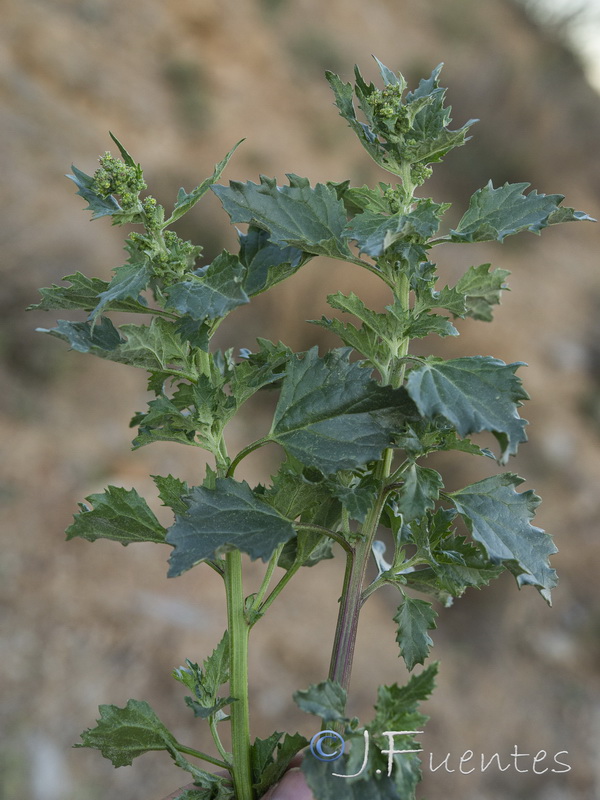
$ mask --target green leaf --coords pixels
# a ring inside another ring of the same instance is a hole
[[[98,278],[89,278],[81,273],[77,272],[64,277],[63,281],[69,281],[70,286],[59,286],[54,283],[51,287],[39,289],[42,299],[40,303],[29,306],[29,310],[79,309],[90,311],[97,307],[99,295],[107,290],[109,283]],[[105,305],[105,311],[121,311],[137,313],[152,313],[141,297],[140,300],[119,300]]]
[[[471,119],[460,128],[452,131],[448,127],[451,121],[451,107],[444,108],[446,89],[439,88],[438,79],[443,64],[439,64],[433,71],[429,79],[421,80],[417,90],[406,95],[406,102],[409,108],[414,104],[418,110],[414,117],[411,133],[412,141],[407,144],[406,160],[412,163],[422,163],[427,164],[439,162],[450,151],[465,144],[469,139],[466,134],[469,128],[479,120]]]
[[[342,183],[329,183],[327,184],[335,188],[338,196],[343,202],[347,212],[353,216],[363,211],[369,211],[378,214],[393,214],[395,209],[386,193],[392,190],[391,185],[382,182],[378,183],[379,189],[372,189],[365,185],[361,187],[349,187],[349,180]]]
[[[442,476],[436,471],[413,463],[405,470],[402,476],[404,484],[398,495],[398,508],[405,522],[422,517],[428,509],[433,509],[443,486]]]
[[[346,235],[357,242],[360,250],[373,258],[377,259],[394,246],[399,239],[405,241],[415,237],[424,241],[428,239],[436,233],[439,227],[441,214],[448,208],[447,204],[435,204],[429,198],[420,201],[415,210],[407,214],[395,214],[391,216],[366,211],[354,217],[346,226]]]
[[[373,56],[380,70],[383,79],[386,86],[399,86],[402,91],[404,91],[406,87],[406,82],[404,78],[400,73],[397,75],[383,64],[379,59]]]
[[[437,627],[435,622],[437,615],[430,603],[406,596],[393,620],[399,624],[396,639],[400,646],[401,654],[409,670],[413,669],[416,664],[423,664],[428,655],[433,642],[427,632]]]
[[[211,264],[196,271],[191,279],[165,287],[165,293],[169,299],[169,307],[198,321],[219,319],[238,306],[250,302],[243,286],[245,269],[237,257],[224,250]]]
[[[264,739],[256,738],[250,749],[251,764],[254,781],[253,785],[256,788],[267,766],[273,763],[273,752],[284,733],[275,731],[268,738]],[[266,790],[262,789],[261,794]]]
[[[289,186],[277,187],[276,180],[262,176],[260,185],[250,182],[244,184],[236,181],[230,182],[229,187],[218,185],[212,187],[233,222],[247,223],[267,231],[271,242],[280,247],[292,246],[308,253],[350,260],[354,259],[343,237],[346,216],[343,204],[332,187],[321,184],[311,187],[307,179],[289,173]]]
[[[299,733],[291,735],[286,733],[284,739],[280,742],[282,734],[275,731],[267,740],[256,739],[252,746],[251,753],[253,772],[255,779],[254,785],[257,795],[261,796],[282,777],[288,767],[290,762],[299,751],[308,745],[307,739]],[[275,760],[272,756],[275,748]]]
[[[202,800],[234,800],[234,794],[229,777],[209,773],[204,770],[200,769],[185,759],[181,752],[173,749],[169,751],[175,765],[188,772],[191,776],[195,786],[201,787],[202,794],[201,795]],[[191,793],[192,800],[196,800],[197,795]],[[196,790],[187,790],[191,792]]]
[[[176,328],[177,332],[181,338],[188,342],[194,348],[208,352],[209,348],[210,334],[210,326],[206,321],[200,322],[192,317],[185,315],[179,319]]]
[[[264,492],[263,499],[283,516],[290,520],[295,520],[302,514],[304,518],[313,516],[331,496],[330,490],[324,481],[314,482],[292,469],[288,462],[284,462],[278,473],[273,477],[271,487]]]
[[[130,427],[139,426],[138,435],[133,443],[135,449],[155,441],[174,441],[203,448],[213,453],[218,452],[219,442],[219,432],[229,417],[231,410],[235,411],[235,401],[223,391],[222,386],[214,383],[205,375],[201,375],[191,384],[180,382],[175,393],[170,399],[163,393],[161,385],[157,398],[148,403],[148,411],[137,413],[130,422]]]
[[[452,149],[465,143],[467,129],[477,120],[471,120],[458,130],[451,130],[447,127],[451,121],[450,108],[444,108],[445,89],[439,87],[438,78],[442,65],[436,67],[428,79],[421,81],[418,88],[401,99],[406,85],[404,78],[400,75],[392,79],[393,72],[378,62],[386,88],[382,93],[371,82],[368,86],[355,66],[356,83],[354,92],[350,84],[344,84],[337,75],[327,72],[326,77],[334,92],[336,104],[342,117],[346,119],[371,157],[381,166],[393,173],[403,175],[407,164],[427,164],[442,160],[443,156]],[[366,120],[366,124],[357,119],[353,101],[354,93]]]
[[[124,709],[113,705],[101,705],[99,708],[101,716],[96,728],[89,729],[81,735],[82,743],[76,744],[75,747],[86,747],[98,749],[116,767],[132,765],[133,759],[147,752],[158,750],[166,750],[171,753],[177,749],[177,741],[160,720],[147,702],[130,699]]]
[[[235,408],[239,408],[244,402],[261,389],[272,386],[282,379],[292,351],[282,345],[276,346],[266,340],[259,340],[260,350],[255,353],[246,352],[242,361],[236,364],[229,377],[229,382],[231,393],[235,400]]]
[[[459,333],[455,326],[450,322],[448,318],[441,315],[433,314],[422,314],[416,315],[413,309],[409,309],[407,313],[407,321],[406,334],[410,339],[422,338],[431,334],[435,334],[441,337],[452,336],[458,336]]]
[[[189,495],[188,510],[186,514],[176,515],[176,523],[168,529],[166,541],[175,547],[170,559],[169,577],[176,576],[205,560],[217,557],[228,550],[236,548],[250,555],[252,559],[260,558],[266,562],[277,546],[294,536],[294,530],[290,522],[281,516],[270,506],[254,494],[246,482],[239,483],[231,478],[217,478],[215,490],[201,486],[192,488]]]
[[[450,498],[465,521],[474,540],[480,543],[493,564],[504,564],[514,575],[519,586],[534,585],[546,601],[551,604],[550,590],[557,584],[555,571],[548,564],[548,557],[557,551],[551,537],[542,530],[529,524],[541,499],[530,490],[520,493],[514,491],[524,480],[510,472],[485,479],[452,494]]]
[[[306,353],[291,359],[284,379],[269,438],[281,444],[288,453],[308,466],[314,466],[326,474],[362,466],[371,460],[378,459],[383,451],[391,442],[391,432],[399,423],[407,400],[404,391],[381,387],[369,377],[369,371],[363,368],[359,362],[349,363],[350,351],[345,349],[331,351],[321,360],[316,347]]]
[[[431,571],[437,588],[447,592],[454,597],[460,597],[468,587],[480,588],[499,576],[504,571],[504,567],[493,563],[487,558],[480,548],[467,541],[464,537],[456,535],[449,535],[433,547],[428,559],[431,566]],[[425,580],[430,575],[423,570],[419,570],[414,574],[419,582]],[[409,577],[408,584],[420,590]]]
[[[440,336],[458,335],[458,331],[446,317],[403,308],[399,300],[386,307],[387,313],[378,313],[371,310],[353,293],[347,296],[339,292],[334,295],[329,295],[327,299],[332,308],[354,314],[364,323],[359,330],[350,323],[324,317],[320,321],[310,320],[314,324],[319,325],[337,334],[347,346],[352,347],[367,358],[373,366],[383,371],[391,359],[396,357],[403,338],[420,338],[434,333]]]
[[[152,273],[150,263],[146,260],[139,260],[136,254],[129,263],[115,269],[113,278],[105,291],[101,292],[98,296],[99,301],[90,316],[94,319],[104,310],[109,307],[114,308],[114,303],[132,300],[139,304],[145,304],[140,297],[140,293],[145,290],[150,282]]]
[[[212,175],[206,179],[190,193],[186,192],[183,187],[179,189],[176,202],[172,213],[168,220],[164,223],[164,227],[169,226],[189,211],[220,177],[232,156],[238,147],[244,140],[242,139],[229,151],[222,161],[216,165]]]
[[[428,310],[432,308],[442,308],[450,312],[456,317],[464,318],[467,314],[466,296],[455,287],[449,287],[447,286],[442,289],[432,291],[429,297],[421,293],[416,303],[415,310],[419,312],[423,309]]]
[[[363,476],[352,476],[350,482],[343,482],[333,479],[327,482],[332,495],[340,501],[350,518],[363,523],[368,513],[372,509],[377,497],[379,487],[372,475],[367,473]]]
[[[379,687],[375,709],[376,714],[372,722],[367,726],[372,738],[372,742],[368,767],[372,776],[387,773],[387,757],[381,751],[389,746],[388,737],[381,736],[384,731],[419,731],[428,718],[417,710],[419,703],[427,699],[433,690],[437,671],[437,662],[417,674],[412,676],[406,685],[400,687],[396,684]],[[421,779],[420,760],[415,752],[393,755],[392,778],[399,800],[409,799],[414,800],[416,786]],[[421,750],[421,743],[412,735],[407,734],[403,736],[395,735],[393,741],[394,749]]]
[[[221,640],[210,656],[203,662],[203,683],[205,690],[216,696],[221,686],[229,680],[229,657],[230,653],[229,632],[226,630]]]
[[[251,225],[247,234],[238,233],[240,244],[239,260],[246,268],[246,276],[244,288],[248,296],[252,297],[269,289],[273,286],[291,276],[313,256],[293,247],[280,247],[269,240],[269,232]]]
[[[226,630],[221,640],[211,655],[204,662],[201,670],[197,664],[187,660],[185,667],[181,667],[173,672],[173,677],[193,692],[194,697],[185,697],[186,703],[193,711],[195,716],[204,719],[210,718],[219,710],[235,701],[233,697],[218,697],[221,686],[229,681],[229,632]]]
[[[278,561],[278,566],[286,570],[290,569],[298,561],[302,567],[312,567],[324,560],[334,558],[332,550],[333,540],[325,535],[313,531],[299,530],[296,535],[285,544]]]
[[[122,344],[124,340],[121,337],[118,330],[108,318],[102,317],[99,323],[94,325],[89,322],[72,322],[58,319],[56,328],[52,329],[36,328],[38,332],[47,333],[69,343],[71,349],[84,353],[89,352],[106,357]]]
[[[465,296],[466,310],[466,315],[475,319],[485,321],[493,321],[492,306],[500,304],[501,292],[506,289],[505,280],[510,274],[509,270],[499,269],[490,270],[490,264],[484,264],[477,267],[470,267],[457,283],[456,290]]]
[[[130,427],[138,426],[138,434],[132,442],[134,449],[159,441],[171,441],[194,446],[201,446],[196,437],[200,426],[190,415],[185,413],[167,397],[163,395],[148,403],[148,412],[135,414],[130,423]]]
[[[354,92],[351,83],[343,83],[339,77],[332,72],[326,71],[326,77],[335,95],[335,103],[341,115],[348,123],[369,155],[379,164],[392,172],[397,171],[399,166],[397,160],[387,155],[385,147],[379,140],[370,127],[357,119],[354,103]]]
[[[315,685],[311,685],[308,689],[295,692],[293,696],[294,701],[301,710],[319,717],[325,722],[346,721],[345,709],[347,700],[347,692],[338,682],[327,680]]]
[[[112,216],[122,211],[121,207],[115,198],[111,195],[105,198],[99,196],[93,188],[94,182],[94,177],[88,175],[72,165],[73,174],[65,176],[73,181],[78,188],[77,194],[84,198],[88,202],[88,206],[83,210],[88,210],[92,211],[92,220],[105,216]]]
[[[164,506],[171,508],[176,513],[187,513],[187,504],[183,498],[188,495],[189,491],[187,483],[169,474],[168,476],[161,476],[155,475],[151,476],[159,491],[159,496]]]
[[[493,433],[501,447],[500,463],[505,463],[509,455],[516,454],[519,443],[526,441],[525,427],[527,423],[518,416],[517,409],[528,396],[514,372],[523,362],[508,364],[488,356],[474,356],[444,361],[432,358],[425,364],[411,370],[407,383],[407,391],[422,415],[431,418],[438,414],[450,422],[462,437],[485,430]]]
[[[438,670],[438,662],[434,662],[419,673],[412,675],[407,684],[400,687],[396,684],[388,686],[380,686],[378,690],[378,698],[375,708],[377,713],[375,719],[368,726],[379,733],[387,729],[394,730],[402,729],[401,725],[403,717],[407,714],[415,713],[419,703],[425,701],[431,694],[435,687],[435,680]],[[421,716],[418,724],[423,724],[425,718]]]
[[[353,770],[348,765],[348,756],[342,756],[332,764],[308,755],[303,761],[301,769],[306,778],[306,782],[317,800],[413,800],[406,795],[401,795],[398,791],[392,778],[383,773],[379,776],[373,776],[366,780],[351,781],[334,775],[352,774]]]
[[[206,784],[205,788],[195,789],[187,789],[173,799],[176,800],[210,800],[219,800],[233,797],[233,791],[231,787],[227,787],[222,782],[219,786],[219,792],[216,796],[213,794],[207,796],[206,791],[210,787]]]
[[[94,506],[93,510],[85,504],[79,504],[81,512],[74,516],[74,521],[66,532],[67,539],[78,537],[91,541],[101,538],[110,539],[125,545],[135,542],[156,542],[161,543],[165,541],[165,530],[145,501],[134,489],[128,490],[118,487],[110,486],[103,492],[86,497],[86,501]]]
[[[118,148],[122,158],[125,164],[130,167],[139,168],[140,165],[136,163],[132,156],[128,152],[125,148],[120,142],[114,135],[113,133],[109,131],[109,135]]]
[[[487,186],[476,191],[470,200],[469,208],[453,231],[445,239],[454,242],[479,242],[496,240],[502,242],[506,236],[525,231],[538,233],[548,225],[571,220],[592,220],[586,215],[569,208],[558,208],[565,196],[559,194],[551,195],[538,194],[536,190],[531,191],[526,197],[523,192],[531,185],[527,183],[506,184],[495,189],[490,181]]]
[[[177,324],[160,317],[154,317],[149,326],[141,325],[127,324],[120,326],[119,333],[125,335],[126,341],[105,356],[112,360],[138,367],[153,372],[165,370],[169,366],[184,370],[184,375],[192,379],[197,377],[197,369],[193,359],[190,355],[188,343],[182,339],[177,329]]]

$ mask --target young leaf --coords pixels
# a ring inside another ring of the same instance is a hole
[[[344,207],[333,188],[322,184],[311,187],[307,179],[289,174],[289,186],[277,187],[276,180],[262,176],[260,185],[250,182],[244,184],[233,180],[229,186],[216,185],[211,188],[216,193],[233,222],[247,223],[267,231],[271,242],[282,248],[291,246],[315,255],[322,255],[352,261],[353,257],[343,237],[346,218]]]
[[[290,361],[274,416],[269,438],[281,444],[288,453],[308,466],[313,466],[328,474],[344,469],[353,469],[380,457],[381,453],[391,442],[391,432],[398,424],[407,406],[405,391],[378,386],[359,362],[349,363],[349,350],[333,350],[321,360],[316,347],[299,357],[295,357]]]
[[[198,377],[197,368],[193,359],[189,353],[189,345],[178,333],[177,324],[160,317],[154,317],[149,326],[130,324],[121,325],[118,332],[125,335],[126,341],[104,356],[112,360],[138,367],[153,372],[159,372],[164,370],[169,366],[181,369],[185,376],[192,380]]]
[[[132,443],[134,449],[159,441],[170,441],[193,446],[205,446],[209,443],[205,440],[197,442],[196,435],[203,426],[185,409],[182,409],[163,394],[153,400],[148,402],[148,412],[139,412],[130,420],[130,427],[138,426],[138,434],[134,439]],[[210,446],[205,448],[210,450]]]
[[[443,482],[441,476],[437,471],[412,463],[403,474],[404,485],[398,494],[398,508],[405,522],[422,517],[428,509],[433,509],[443,486]]]
[[[273,764],[273,752],[284,733],[276,731],[265,739],[257,737],[251,746],[250,751],[252,769],[254,780],[254,786],[256,787],[268,765]]]
[[[301,514],[305,520],[313,516],[332,495],[329,486],[322,480],[318,482],[310,481],[303,475],[293,470],[286,460],[272,480],[272,484],[261,497],[288,520],[296,520]]]
[[[282,734],[275,731],[267,740],[256,739],[251,749],[252,764],[255,781],[253,785],[258,796],[262,796],[266,791],[282,777],[293,757],[308,744],[307,738],[297,733],[292,735],[285,733],[284,740],[280,742]],[[275,760],[272,756],[275,748]]]
[[[393,620],[399,624],[396,639],[400,646],[401,654],[409,670],[413,669],[416,664],[423,664],[429,654],[429,650],[433,643],[427,632],[437,627],[435,622],[437,615],[430,603],[406,596]]]
[[[297,248],[289,246],[283,248],[269,241],[269,232],[251,225],[247,234],[238,233],[240,244],[239,260],[246,268],[246,275],[244,289],[250,298],[269,289],[273,286],[289,277],[311,258],[310,254],[304,253]]]
[[[326,482],[332,495],[339,500],[351,519],[364,522],[375,501],[378,491],[378,486],[372,475],[368,474],[361,477],[353,476],[349,482],[331,479]]]
[[[229,661],[230,651],[229,632],[226,630],[218,645],[210,656],[203,662],[203,683],[205,690],[209,692],[215,698],[221,686],[229,680]]]
[[[347,212],[352,216],[359,214],[363,211],[369,211],[377,213],[390,215],[394,213],[395,209],[389,195],[393,190],[390,184],[378,183],[379,189],[372,189],[365,185],[361,187],[350,187],[350,180],[339,183],[327,182],[329,186],[335,188],[338,196],[343,202]]]
[[[212,320],[221,318],[238,306],[250,302],[243,286],[245,269],[237,257],[223,251],[211,264],[196,271],[189,280],[166,287],[165,292],[169,300],[168,306],[196,321]]]
[[[37,332],[44,332],[68,342],[72,350],[84,353],[89,352],[102,357],[109,357],[124,341],[110,319],[106,317],[102,317],[96,326],[89,322],[72,322],[58,319],[56,328],[52,329],[37,328]]]
[[[232,697],[218,697],[221,686],[229,680],[229,632],[226,630],[220,642],[211,655],[204,661],[202,669],[196,664],[186,660],[186,667],[181,667],[173,672],[173,677],[192,691],[195,697],[185,697],[186,704],[193,710],[195,716],[204,719],[211,718],[217,711],[237,700]]]
[[[217,478],[215,490],[200,486],[192,488],[189,494],[188,509],[186,513],[176,515],[176,522],[168,529],[166,541],[175,547],[170,559],[168,577],[174,577],[191,568],[202,561],[216,557],[228,550],[236,548],[250,555],[252,559],[260,558],[266,562],[277,546],[294,536],[294,530],[290,522],[278,514],[274,509],[253,493],[246,482],[239,483],[231,478]]]
[[[232,156],[238,147],[244,140],[242,139],[229,151],[222,161],[216,165],[212,175],[206,179],[190,193],[186,192],[183,187],[179,190],[175,206],[171,215],[168,220],[164,223],[164,227],[169,226],[189,211],[220,177]]]
[[[509,270],[499,269],[490,270],[490,264],[484,264],[477,267],[470,267],[457,283],[456,290],[465,296],[466,310],[465,315],[481,321],[492,321],[492,306],[500,304],[501,291],[506,290],[505,280],[510,274]]]
[[[114,275],[106,289],[98,295],[98,303],[89,316],[95,320],[104,309],[114,307],[114,303],[132,300],[139,304],[146,304],[141,294],[149,285],[152,275],[152,264],[147,254],[136,242],[128,241],[126,247],[130,255],[126,264],[114,270]]]
[[[81,512],[74,516],[74,521],[66,531],[67,540],[78,537],[91,541],[101,538],[110,539],[125,545],[135,542],[156,542],[161,543],[165,541],[165,530],[148,506],[145,500],[139,496],[135,489],[129,490],[118,487],[110,486],[103,492],[86,497],[86,501],[94,506],[93,510],[84,504],[79,504]]]
[[[476,191],[470,200],[469,208],[453,231],[443,239],[455,242],[479,242],[496,240],[502,242],[506,236],[525,231],[538,233],[548,225],[566,221],[591,220],[589,216],[569,208],[558,208],[565,196],[538,194],[535,189],[526,196],[522,192],[531,185],[527,183],[506,184],[495,189],[490,181],[487,186]]]
[[[434,662],[417,674],[412,675],[407,684],[399,687],[396,683],[389,686],[380,686],[378,690],[377,702],[375,706],[376,715],[369,727],[378,733],[388,729],[402,729],[402,719],[408,714],[416,713],[418,705],[429,697],[435,687],[435,680],[438,670],[438,662]],[[421,714],[420,725],[425,720]]]
[[[325,722],[346,721],[345,710],[347,698],[347,692],[340,684],[334,681],[328,680],[315,685],[311,685],[308,689],[295,692],[293,696],[294,701],[301,710],[319,717]]]
[[[550,590],[557,584],[555,571],[548,564],[548,557],[557,551],[550,535],[529,524],[541,499],[530,490],[518,494],[515,490],[524,480],[510,472],[485,479],[451,494],[450,498],[465,521],[474,540],[480,543],[493,564],[503,563],[514,575],[519,586],[534,585],[546,601],[551,604]]]
[[[92,220],[105,216],[112,216],[122,211],[121,207],[115,198],[111,194],[107,197],[102,197],[98,195],[94,188],[94,177],[88,175],[72,165],[73,174],[65,176],[73,181],[78,188],[77,194],[81,196],[88,202],[88,206],[83,210],[92,210]]]
[[[187,513],[187,504],[183,498],[187,496],[189,492],[187,483],[170,475],[166,476],[153,475],[152,478],[159,491],[159,496],[164,506],[169,507],[176,513]]]
[[[29,310],[81,309],[89,312],[97,306],[99,295],[105,292],[109,286],[108,282],[97,278],[89,278],[81,273],[77,272],[64,277],[63,281],[69,281],[70,286],[59,286],[54,284],[50,287],[39,289],[42,299],[40,303],[29,306]],[[121,311],[146,314],[151,313],[142,297],[137,300],[130,299],[118,300],[104,305],[105,311]]]
[[[507,364],[498,359],[487,356],[473,356],[444,361],[431,357],[426,363],[411,370],[407,383],[407,391],[423,416],[431,418],[438,414],[451,423],[462,437],[485,430],[493,433],[501,447],[500,463],[506,463],[508,456],[516,454],[518,445],[527,439],[524,429],[527,423],[518,416],[517,409],[528,396],[514,372],[523,362]]]
[[[98,749],[116,767],[131,765],[133,759],[147,752],[155,750],[165,750],[170,753],[177,750],[178,742],[146,702],[130,699],[124,709],[113,705],[101,705],[99,708],[101,716],[96,728],[89,729],[81,735],[82,743],[78,743],[74,747],[86,747]]]
[[[395,214],[391,216],[366,211],[354,217],[346,226],[346,237],[356,241],[361,251],[376,259],[383,255],[387,250],[392,249],[396,241],[400,240],[404,242],[410,237],[416,237],[425,241],[436,233],[439,227],[441,214],[449,206],[433,203],[430,199],[425,199],[420,202],[415,210],[407,214]]]

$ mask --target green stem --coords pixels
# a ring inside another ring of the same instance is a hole
[[[252,604],[252,610],[256,610],[259,609],[270,584],[273,574],[284,546],[283,544],[278,546],[271,557],[260,587],[256,595]]]
[[[293,564],[285,573],[270,593],[262,603],[258,609],[260,617],[262,616],[278,596],[292,578],[301,567],[302,563],[299,561]]]
[[[270,441],[267,437],[259,439],[242,449],[232,461],[227,471],[227,477],[232,477],[238,465],[244,458],[255,450],[266,444]]]
[[[296,530],[311,531],[327,536],[339,544],[345,551],[350,553],[353,552],[351,545],[348,542],[341,534],[337,532],[316,524],[298,522],[293,524]]]
[[[232,740],[233,776],[236,800],[254,800],[250,756],[249,702],[248,689],[248,651],[249,629],[245,613],[245,601],[242,580],[242,563],[240,550],[232,550],[226,554],[225,577],[228,625],[230,645],[230,691],[235,700],[231,705],[230,715]]]
[[[202,752],[177,743],[176,748],[178,752],[198,758],[224,769],[231,770],[231,765],[227,763]]]
[[[231,754],[226,752],[222,744],[217,728],[217,722],[214,715],[209,716],[209,727],[216,747],[224,762],[230,766],[226,767],[231,770]]]

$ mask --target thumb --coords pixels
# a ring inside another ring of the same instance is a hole
[[[304,775],[298,767],[294,767],[287,771],[280,782],[270,789],[262,800],[314,800],[314,796],[306,783]]]

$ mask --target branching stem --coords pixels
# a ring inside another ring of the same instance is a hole
[[[233,460],[227,470],[226,477],[232,477],[239,463],[248,455],[266,444],[270,441],[266,436],[253,442],[241,450]]]
[[[177,743],[177,751],[183,754],[192,756],[224,769],[231,770],[231,765],[227,763],[200,751],[185,746]]]

